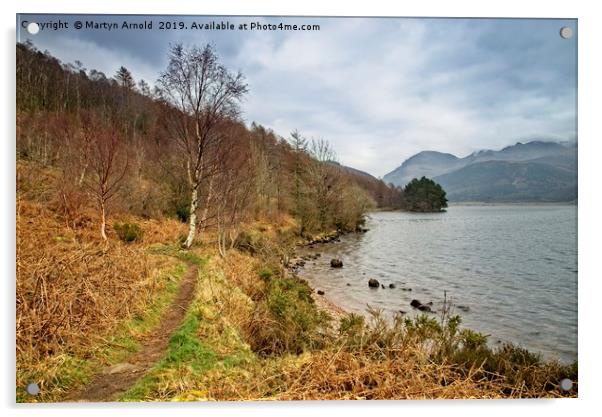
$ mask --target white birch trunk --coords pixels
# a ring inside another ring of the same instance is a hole
[[[197,215],[196,213],[198,205],[198,184],[196,184],[192,190],[190,210],[189,227],[189,232],[186,240],[183,247],[190,248],[193,242],[196,232]]]
[[[212,176],[209,181],[208,192],[204,207],[203,212],[201,219],[201,225],[202,231],[206,231],[207,227],[207,222],[209,207],[212,201],[213,195],[213,176]]]
[[[101,202],[101,235],[103,239],[103,240],[107,241],[106,228],[106,215],[105,206],[104,202]]]
[[[82,170],[77,184],[78,184],[79,187],[81,187],[83,183],[85,178],[85,174],[87,169],[88,164],[86,163],[83,168]]]

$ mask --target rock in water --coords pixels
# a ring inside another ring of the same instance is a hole
[[[410,304],[411,306],[415,308],[419,308],[422,304],[419,300],[413,299]]]
[[[432,312],[431,307],[427,305],[421,305],[417,307],[418,309],[419,310],[425,312]]]
[[[334,258],[331,261],[331,267],[335,268],[339,268],[343,267],[343,264],[342,260]]]
[[[368,282],[368,286],[372,288],[378,288],[380,285],[379,281],[373,278],[370,278]]]
[[[318,290],[317,293],[319,295],[323,295],[326,293],[324,291],[320,290]]]
[[[389,286],[390,289],[393,289],[397,286],[393,283],[390,283]]]

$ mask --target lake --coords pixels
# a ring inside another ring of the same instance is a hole
[[[365,314],[367,305],[382,309],[389,318],[401,309],[411,315],[419,313],[409,305],[413,298],[425,303],[433,301],[433,309],[439,311],[443,301],[444,291],[456,306],[468,306],[468,311],[454,310],[463,317],[463,326],[488,334],[492,345],[505,341],[513,342],[531,350],[540,352],[547,358],[556,358],[566,362],[577,360],[577,205],[453,205],[444,213],[375,212],[370,214],[366,225],[367,233],[343,235],[338,243],[321,244],[305,249],[308,253],[320,252],[323,256],[307,263],[300,273],[315,288],[325,291],[325,297],[348,311]],[[368,278],[377,278],[386,288],[371,289],[367,286]],[[342,258],[345,267],[336,269],[330,267],[330,258]],[[397,288],[388,288],[391,283]]]

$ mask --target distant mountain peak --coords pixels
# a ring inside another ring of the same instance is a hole
[[[422,151],[414,155],[406,160],[400,167],[406,164],[414,163],[424,161],[454,161],[458,159],[458,157],[452,154],[429,150],[425,151]]]
[[[508,201],[567,201],[576,199],[576,141],[572,143],[562,143],[540,139],[535,139],[530,141],[519,141],[500,150],[483,149],[475,151],[463,158],[459,158],[452,154],[429,150],[420,152],[405,160],[400,166],[383,177],[385,182],[403,186],[413,179],[425,176],[440,181],[450,196],[450,200],[468,198],[475,201],[490,201],[497,199]]]
[[[457,159],[457,156],[453,155],[454,154],[430,150],[425,150],[427,151],[422,151],[418,153],[413,156],[414,157],[423,156],[421,157],[428,156],[442,157],[446,158]]]

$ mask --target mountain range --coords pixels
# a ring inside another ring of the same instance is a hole
[[[407,159],[397,168],[383,177],[383,181],[403,187],[414,178],[425,176],[441,184],[446,191],[449,201],[516,202],[573,201],[577,199],[577,142],[563,143],[537,140],[524,143],[519,142],[499,150],[481,150],[462,158],[451,154],[432,151],[421,152]]]

